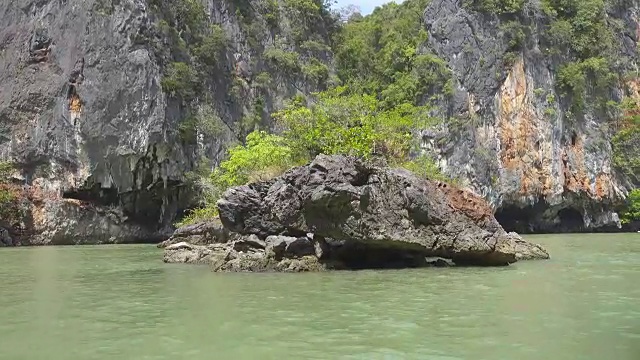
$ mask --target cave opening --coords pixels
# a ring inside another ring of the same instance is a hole
[[[508,232],[512,231],[523,234],[542,233],[555,233],[578,232],[585,231],[584,220],[581,212],[573,208],[564,208],[560,209],[556,212],[550,210],[546,202],[540,201],[532,206],[520,207],[509,205],[498,209],[495,214],[496,219],[504,229]]]
[[[358,242],[347,242],[341,245],[331,244],[330,256],[329,261],[339,263],[341,268],[352,270],[377,269],[397,269],[425,267],[430,265],[427,261],[425,251],[395,246],[386,246],[383,244],[365,244]]]
[[[85,202],[103,206],[117,206],[119,203],[119,195],[117,189],[109,188],[102,188],[100,183],[87,187],[63,192],[63,198],[79,200]]]
[[[577,133],[575,132],[573,132],[571,138],[571,145],[574,146],[577,144]]]
[[[544,211],[544,206],[539,202],[532,206],[521,207],[510,205],[500,208],[495,212],[495,217],[499,224],[508,232],[514,231],[520,233],[534,233],[538,231],[537,224],[535,220],[538,214]]]
[[[583,228],[584,222],[582,214],[578,211],[572,208],[565,208],[558,211],[558,217],[560,224],[558,231],[565,232],[580,232]]]

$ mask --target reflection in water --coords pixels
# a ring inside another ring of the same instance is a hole
[[[471,268],[344,272],[317,274],[215,274],[202,267],[161,264],[159,250],[149,246],[129,246],[2,249],[0,253],[0,359],[45,359],[49,360],[94,359],[374,359],[605,359],[640,360],[640,235],[621,235],[539,236],[532,239],[547,245],[553,257],[552,261],[520,263],[510,267],[493,269]]]

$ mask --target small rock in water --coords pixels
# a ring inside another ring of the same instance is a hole
[[[425,258],[426,263],[431,266],[438,267],[450,267],[455,266],[455,263],[450,259],[443,258],[439,257],[427,257],[429,258]]]

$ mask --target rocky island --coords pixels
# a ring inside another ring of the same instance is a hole
[[[513,263],[520,259],[549,258],[548,253],[538,245],[528,243],[515,233],[508,233],[499,225],[486,201],[472,193],[441,182],[422,179],[406,170],[389,168],[383,161],[363,161],[354,157],[318,155],[310,164],[294,168],[274,179],[229,189],[218,202],[221,223],[200,224],[180,229],[165,244],[164,262],[209,263],[215,271],[314,271],[328,269],[394,268],[457,265],[501,266]]]

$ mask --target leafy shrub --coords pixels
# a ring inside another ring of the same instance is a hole
[[[294,51],[289,51],[278,48],[272,47],[266,48],[263,54],[264,58],[268,61],[277,69],[283,73],[299,73],[301,66],[299,60],[299,54]]]
[[[381,110],[382,105],[374,96],[349,93],[347,87],[341,87],[318,94],[315,103],[308,107],[301,103],[294,103],[273,116],[285,127],[284,136],[291,142],[291,146],[306,158],[312,158],[318,154],[349,154],[357,156],[367,157],[375,153],[381,154],[389,158],[404,158],[416,146],[414,133],[420,121],[425,119],[424,108],[406,104],[387,110]]]
[[[210,28],[209,33],[202,39],[201,44],[194,48],[194,55],[203,63],[210,66],[216,66],[223,52],[228,46],[229,41],[225,31],[220,25],[212,25]]]
[[[640,147],[640,124],[623,128],[612,137],[613,154],[613,160],[614,164],[622,173],[630,178],[636,185],[640,184],[640,153],[638,150]]]
[[[293,19],[299,18],[306,19],[311,19],[318,15],[321,9],[318,3],[312,0],[284,0],[285,7],[289,12],[290,17]]]
[[[161,14],[160,16],[168,26],[172,28],[188,43],[195,41],[201,36],[202,32],[206,29],[207,15],[204,6],[200,0],[149,0],[151,7]]]
[[[581,110],[585,105],[585,97],[587,90],[587,86],[590,85],[598,92],[603,93],[615,83],[616,75],[611,71],[608,59],[604,58],[590,58],[583,61],[565,63],[560,69],[558,73],[558,84],[564,91],[568,95],[572,97],[574,110]]]
[[[253,81],[254,86],[255,86],[262,89],[266,89],[270,86],[272,79],[271,74],[267,72],[262,72],[257,75],[256,76]]]
[[[443,175],[436,163],[428,156],[423,155],[412,160],[403,162],[398,165],[412,172],[418,176],[425,179],[446,182],[452,182],[452,179],[448,178],[447,176]]]
[[[201,134],[208,137],[214,137],[220,134],[226,126],[215,110],[211,105],[202,105],[194,116],[187,118],[180,123],[179,128],[181,138],[188,143],[195,143],[197,139],[197,135]]]
[[[327,79],[329,75],[329,67],[317,59],[312,58],[309,63],[302,66],[302,71],[305,77],[309,80],[318,84],[323,84]]]
[[[21,194],[17,188],[9,183],[9,177],[15,169],[15,165],[10,162],[0,162],[0,221],[7,224],[4,225],[12,225],[12,223],[17,221],[22,215],[22,210],[20,203]]]
[[[239,145],[229,150],[228,158],[224,161],[214,170],[206,181],[209,188],[204,206],[193,210],[184,218],[174,225],[182,226],[216,216],[217,212],[216,202],[227,188],[255,181],[267,180],[281,174],[292,166],[300,163],[300,159],[296,157],[291,147],[287,145],[286,139],[260,131],[254,131],[247,136],[245,145]]]
[[[350,21],[346,24],[336,38],[336,44],[334,48],[337,73],[342,83],[346,85],[355,93],[377,94],[384,107],[391,108],[406,102],[416,105],[425,104],[428,95],[449,96],[452,91],[451,73],[448,68],[447,63],[432,53],[423,53],[421,48],[428,36],[422,24],[422,13],[429,0],[408,0],[400,4],[386,4],[367,17]]]
[[[267,180],[279,175],[295,164],[300,159],[296,157],[291,147],[287,145],[286,139],[277,135],[269,134],[263,131],[256,131],[249,134],[246,139],[246,145],[240,145],[230,149],[228,159],[222,162],[219,167],[215,169],[211,176],[212,182],[220,187],[225,189],[229,187],[245,184],[249,182]]]
[[[269,26],[273,29],[278,27],[280,20],[280,13],[278,4],[277,0],[265,0],[264,3],[265,8],[264,15],[265,20]]]
[[[189,210],[186,216],[179,221],[174,224],[174,226],[179,227],[185,226],[193,224],[213,218],[218,216],[218,210],[215,204],[210,204],[204,207]]]
[[[486,13],[491,13],[500,15],[505,14],[512,14],[519,13],[523,8],[525,0],[465,0],[464,5],[478,11]]]
[[[526,37],[525,31],[525,27],[518,21],[508,21],[500,24],[500,29],[504,34],[508,42],[508,46],[510,51],[518,51],[523,47]]]
[[[169,66],[164,77],[161,81],[161,85],[164,91],[174,96],[178,96],[187,101],[193,100],[196,96],[201,86],[200,80],[197,72],[193,67],[186,63],[182,62],[172,62]]]
[[[313,40],[308,40],[303,42],[300,46],[300,48],[309,52],[313,54],[316,54],[324,52],[329,51],[331,50],[329,46],[321,42]]]
[[[621,214],[621,219],[622,223],[630,223],[634,221],[640,221],[640,189],[633,189],[629,194],[627,199],[627,203],[625,208]]]

